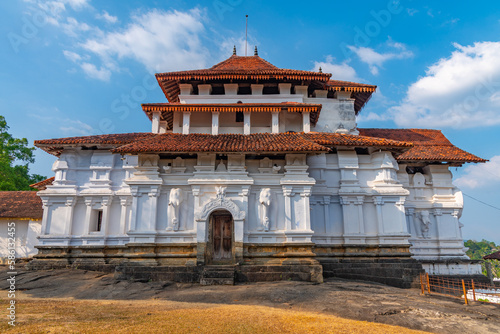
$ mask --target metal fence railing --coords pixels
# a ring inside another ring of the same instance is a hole
[[[420,282],[422,294],[436,295],[440,295],[463,299],[466,305],[471,301],[477,301],[500,304],[500,288],[493,286],[495,285],[476,282],[472,279],[470,280],[431,275],[427,274],[420,274]]]

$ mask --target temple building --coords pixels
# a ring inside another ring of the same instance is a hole
[[[475,275],[481,273],[480,265],[466,257],[461,230],[462,194],[452,183],[450,168],[469,162],[486,161],[452,145],[439,130],[413,129],[363,129],[357,127],[356,117],[375,91],[377,86],[334,80],[329,73],[281,69],[259,57],[256,50],[254,56],[232,56],[208,69],[155,74],[168,102],[143,104],[141,108],[153,126],[151,132],[117,134],[38,140],[35,145],[58,158],[53,166],[55,180],[38,193],[43,203],[43,216],[37,254],[29,266],[36,268],[74,267],[114,271],[118,276],[196,282],[205,284],[268,280],[295,279],[320,282],[327,277],[356,278],[409,287],[422,270],[439,275]]]

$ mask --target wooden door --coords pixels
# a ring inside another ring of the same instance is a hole
[[[222,261],[226,262],[232,260],[232,226],[233,228],[232,217],[229,215],[215,215],[213,222],[213,229],[212,233],[213,237],[213,261]]]

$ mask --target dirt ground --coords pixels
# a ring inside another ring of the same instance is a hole
[[[339,279],[328,279],[322,284],[290,281],[240,284],[233,286],[201,286],[197,284],[187,284],[162,282],[116,281],[111,274],[77,270],[28,271],[17,269],[16,286],[18,299],[43,298],[65,298],[69,300],[160,300],[188,303],[202,303],[220,305],[254,305],[299,311],[317,312],[343,318],[381,323],[437,333],[500,333],[500,305],[474,302],[467,306],[459,299],[435,296],[422,296],[419,289],[400,289],[376,283]],[[0,289],[7,290],[7,268],[3,266],[0,269]],[[2,299],[6,297],[3,292]]]

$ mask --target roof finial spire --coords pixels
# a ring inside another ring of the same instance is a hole
[[[322,69],[323,68],[319,67],[319,73],[322,73]]]
[[[258,56],[258,50],[256,45],[254,51],[254,56]]]
[[[236,55],[236,47],[234,44],[233,49],[233,55]]]

